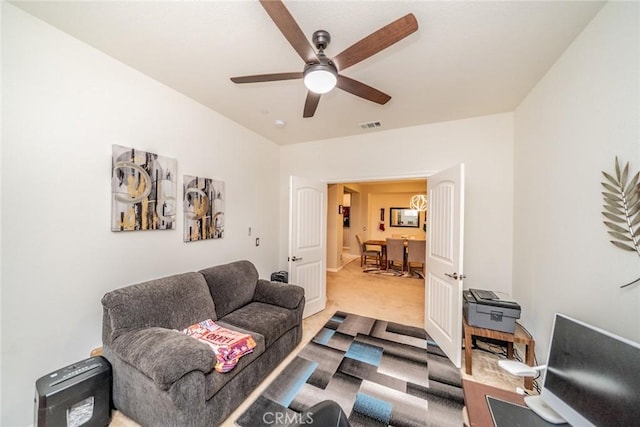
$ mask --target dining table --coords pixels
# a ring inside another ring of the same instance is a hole
[[[387,269],[387,245],[386,240],[369,239],[364,242],[365,247],[370,246],[381,246],[381,269]],[[404,246],[405,250],[404,255],[404,263],[406,263],[407,254],[408,240],[410,239],[404,239]]]

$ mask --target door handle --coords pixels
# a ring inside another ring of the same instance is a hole
[[[445,273],[446,276],[454,279],[455,280],[461,280],[465,278],[466,278],[466,276],[461,274],[462,275],[458,275],[455,271],[453,274],[447,273]]]
[[[293,262],[298,261],[304,259],[301,257],[299,258],[295,256],[294,255],[291,259]]]

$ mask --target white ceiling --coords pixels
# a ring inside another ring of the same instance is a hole
[[[228,79],[233,76],[267,73],[302,71],[304,64],[257,1],[152,1],[148,2],[104,1],[14,1],[13,4],[275,142],[286,144],[374,132],[360,127],[363,122],[380,121],[382,130],[439,122],[510,111],[514,109],[605,3],[598,1],[288,1],[284,3],[309,39],[315,30],[322,29],[330,32],[332,40],[325,52],[331,57],[388,23],[408,13],[415,14],[419,25],[417,32],[374,56],[344,71],[345,75],[374,87],[393,97],[386,105],[380,106],[337,89],[323,96],[313,118],[302,119],[306,91],[301,80],[235,85]],[[280,129],[274,125],[275,120],[283,120],[287,124]]]

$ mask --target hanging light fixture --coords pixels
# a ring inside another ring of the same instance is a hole
[[[415,210],[422,211],[426,211],[427,207],[427,196],[425,195],[415,195],[411,197],[410,202],[410,208]]]
[[[330,59],[324,54],[324,50],[331,40],[329,33],[323,30],[319,30],[313,33],[313,40],[318,50],[317,56],[319,63],[306,64],[303,74],[304,78],[303,81],[308,90],[318,94],[324,94],[330,91],[336,86],[338,74],[336,67]]]

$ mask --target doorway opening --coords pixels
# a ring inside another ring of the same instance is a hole
[[[427,240],[438,243],[434,248],[430,243],[424,261],[428,270],[422,281],[422,286],[425,292],[425,329],[458,368],[461,360],[462,303],[463,275],[464,197],[464,164],[459,164],[448,169],[421,177],[400,177],[395,179],[405,184],[412,179],[424,179],[423,185],[417,191],[426,197],[428,184],[428,226],[423,226],[425,247]],[[295,232],[321,231],[315,234],[315,247],[319,250],[314,259],[316,268],[313,274],[308,273],[321,287],[300,279],[300,284],[314,293],[323,304],[315,311],[308,311],[310,315],[325,308],[327,272],[338,270],[343,244],[342,238],[343,228],[342,208],[345,184],[351,191],[349,225],[359,233],[350,232],[351,240],[362,231],[370,240],[373,233],[386,232],[385,215],[394,219],[395,223],[389,222],[389,231],[394,227],[406,227],[420,229],[418,214],[407,212],[415,195],[406,194],[399,206],[384,206],[376,213],[376,191],[366,191],[375,181],[351,182],[326,180],[324,184],[312,182],[306,187],[295,185],[298,181],[302,183],[302,178],[292,176],[290,218],[294,218],[290,226],[293,230],[289,235],[290,255],[289,269],[293,270],[292,263],[308,259],[294,254],[308,247],[294,247],[294,243],[300,243]],[[314,191],[313,203],[307,203],[296,211],[301,201],[309,201],[310,197],[298,197],[297,193],[304,189]],[[302,227],[296,220],[301,218],[316,225],[316,228]],[[402,212],[402,220],[393,217],[392,211]],[[352,240],[349,245],[350,251],[353,246]],[[294,266],[300,270],[301,263]]]
[[[415,212],[416,216],[413,221],[402,223],[392,220],[392,209],[410,209],[410,200],[414,195],[427,195],[427,178],[415,178],[411,177],[362,181],[347,181],[328,184],[327,221],[327,272],[337,272],[348,263],[361,258],[361,249],[355,235],[359,235],[361,241],[374,240],[384,240],[392,237],[411,239],[426,240],[426,211]]]

